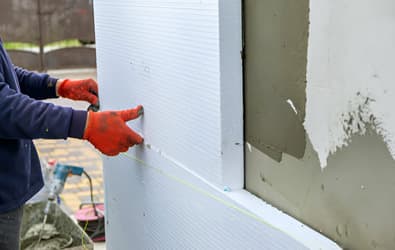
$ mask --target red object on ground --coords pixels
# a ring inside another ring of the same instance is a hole
[[[101,204],[95,204],[97,214],[95,214],[93,206],[90,204],[84,204],[89,206],[84,207],[81,205],[79,210],[75,212],[75,217],[79,224],[82,229],[85,229],[85,231],[91,239],[95,242],[100,242],[105,241],[104,210],[104,204],[100,203]]]
[[[78,221],[89,221],[87,222],[98,220],[96,219],[103,218],[104,216],[104,204],[100,203],[101,204],[95,204],[97,215],[95,215],[93,208],[94,207],[90,204],[86,204],[87,206],[81,208],[77,211],[75,213],[75,217],[77,220]]]
[[[51,159],[47,161],[49,167],[53,168],[56,164],[58,162],[54,159]]]
[[[140,105],[133,109],[119,111],[89,112],[86,127],[83,138],[90,142],[99,150],[104,154],[111,156],[117,155],[121,152],[126,152],[128,149],[136,144],[140,144],[143,142],[143,138],[127,126],[126,122],[137,118],[143,113],[143,107]]]
[[[75,80],[65,79],[59,83],[58,91],[58,95],[67,98],[74,100],[77,100],[86,101],[92,104],[97,104],[98,102],[98,86],[95,80],[91,79]]]

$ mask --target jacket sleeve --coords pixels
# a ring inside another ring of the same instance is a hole
[[[87,114],[87,111],[77,111],[70,108],[62,107],[40,101],[35,100],[10,88],[8,84],[4,82],[4,77],[0,72],[0,138],[5,139],[35,139],[39,138],[54,139],[64,139],[68,137],[82,138],[84,132]]]
[[[32,98],[39,100],[50,98],[57,98],[56,93],[56,83],[58,79],[50,77],[48,74],[42,74],[29,71],[16,66],[14,66],[14,69],[18,78],[21,90],[22,93],[27,95]]]

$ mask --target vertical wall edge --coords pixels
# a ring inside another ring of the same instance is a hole
[[[221,111],[222,151],[222,169],[223,185],[235,189],[242,189],[244,186],[244,160],[243,115],[243,89],[242,48],[242,0],[219,0],[219,35],[220,65]]]

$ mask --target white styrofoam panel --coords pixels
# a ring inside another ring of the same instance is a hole
[[[203,177],[219,185],[223,184],[222,162],[223,158],[222,145],[221,101],[219,37],[218,1],[189,1],[179,0],[177,1],[117,1],[117,3],[106,1],[95,1],[95,13],[98,67],[98,77],[100,85],[100,96],[104,109],[120,109],[142,104],[145,110],[143,122],[135,124],[135,129],[144,135],[145,141],[172,156]],[[228,156],[242,158],[242,146],[234,145],[242,140],[242,132],[233,144],[236,149]],[[241,99],[228,106],[241,106]],[[235,119],[243,120],[241,112]],[[242,169],[242,159],[238,167]]]
[[[242,8],[240,0],[219,0],[219,17],[220,61],[220,68],[221,104],[221,122],[222,136],[221,145],[223,173],[222,173],[224,186],[229,186],[235,189],[240,189],[244,187],[244,159],[241,153],[244,145],[243,140],[243,121],[242,117],[243,111],[243,98],[242,61],[241,55],[242,47]]]
[[[159,154],[137,147],[129,153],[142,158],[150,166],[158,167],[160,171],[144,166],[126,157],[109,158],[105,159],[106,211],[106,236],[108,249],[197,249],[212,250],[223,249],[309,249],[300,243],[303,239],[294,239],[288,235],[240,212],[167,176],[169,174],[178,178],[234,205],[239,206],[223,193],[216,190],[206,184],[186,171],[163,159]],[[268,217],[274,214],[266,208],[262,210]],[[326,244],[323,242],[312,249],[319,249]],[[302,237],[308,237],[309,234],[306,230]],[[124,188],[117,187],[117,183],[122,183]],[[295,230],[303,229],[300,223]],[[333,247],[324,249],[339,249]],[[271,208],[279,213],[277,209]]]

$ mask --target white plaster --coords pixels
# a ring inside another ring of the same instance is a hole
[[[374,127],[383,137],[391,154],[395,157],[395,113],[392,109],[395,105],[395,30],[393,26],[395,22],[395,2],[391,0],[370,1],[366,0],[312,0],[310,4],[310,29],[308,55],[307,80],[307,99],[305,127],[314,148],[318,154],[322,167],[326,166],[328,156],[343,146],[347,146],[353,134],[364,134],[369,124]]]
[[[287,102],[291,107],[295,113],[296,114],[298,114],[298,112],[292,100],[291,99],[287,99]]]
[[[252,152],[252,147],[250,143],[246,142],[247,147],[249,152]]]

